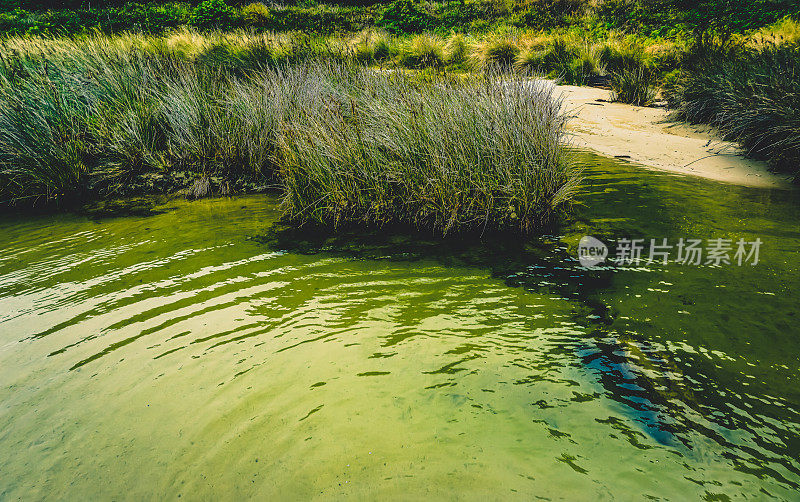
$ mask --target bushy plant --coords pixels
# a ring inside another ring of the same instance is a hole
[[[131,35],[112,39],[100,36],[56,40],[30,39],[0,48],[0,201],[23,203],[40,198],[61,201],[134,193],[148,175],[185,173],[184,180],[195,180],[187,190],[190,196],[201,196],[210,192],[214,177],[253,176],[283,188],[285,217],[302,224],[310,221],[334,226],[349,222],[370,224],[403,223],[442,233],[476,229],[512,228],[534,233],[553,220],[575,189],[577,179],[564,150],[564,117],[550,91],[524,80],[500,78],[489,72],[481,82],[427,72],[423,78],[398,72],[376,72],[365,67],[318,61],[314,39],[214,34],[202,37],[191,31],[170,35],[193,47],[180,53],[162,50],[179,41]],[[432,47],[441,62],[439,42],[418,38],[418,47]],[[270,57],[253,57],[262,52]]]
[[[378,21],[378,25],[382,27],[391,33],[397,34],[410,33],[418,33],[426,30],[432,27],[432,17],[422,6],[412,0],[395,0],[386,7]]]
[[[761,49],[747,50],[725,47],[695,49],[693,63],[685,69],[670,102],[677,107],[677,117],[686,120],[713,124],[729,140],[738,141],[748,154],[768,161],[774,168],[794,174],[800,180],[800,78],[800,46],[793,44],[767,46]]]
[[[4,74],[0,86],[0,101],[3,111],[0,115],[0,171],[7,192],[3,198],[29,202],[28,198],[67,199],[80,190],[80,183],[88,168],[86,163],[90,147],[88,139],[88,122],[93,113],[91,102],[81,88],[57,77],[53,79],[42,71],[36,71],[28,74],[28,78],[18,79],[12,74]],[[53,88],[57,84],[61,89]]]
[[[200,28],[225,28],[230,27],[234,12],[232,7],[226,4],[225,0],[205,0],[197,5],[192,12],[190,19],[190,24]]]
[[[654,73],[643,66],[638,68],[624,69],[611,73],[612,101],[616,101],[639,106],[649,106],[653,101],[656,95]]]
[[[356,61],[368,63],[379,62],[386,62],[396,55],[398,51],[395,41],[391,40],[384,32],[369,29],[371,30],[363,30],[349,41],[349,46]]]
[[[255,3],[251,3],[241,9],[241,16],[244,24],[248,26],[261,27],[265,27],[270,26],[273,20],[272,15],[269,8],[262,3],[257,2]]]
[[[534,231],[551,221],[576,187],[577,179],[561,147],[564,122],[559,105],[547,89],[523,80],[497,80],[492,75],[481,85],[439,80],[424,88],[405,76],[356,73],[355,78],[339,79],[332,89],[319,88],[319,82],[328,82],[328,78],[306,79],[301,94],[309,97],[304,101],[312,103],[321,92],[326,96],[327,107],[307,110],[302,120],[288,123],[278,142],[286,190],[283,206],[290,218],[300,223],[312,222],[335,226],[353,223],[377,225],[396,223],[413,225],[442,233],[487,228],[517,228],[524,232]]]
[[[585,40],[581,40],[566,36],[553,36],[536,45],[529,47],[519,55],[517,62],[517,68],[524,72],[532,72],[541,73],[557,79],[566,84],[583,85],[588,83],[594,78],[604,75],[606,71],[606,64],[600,47]]]
[[[473,23],[481,23],[488,24],[490,18],[494,17],[491,12],[491,4],[477,0],[467,0],[462,2],[456,3],[451,2],[443,4],[436,4],[434,13],[436,17],[436,27],[443,30],[475,31]]]
[[[416,35],[401,47],[400,60],[401,64],[409,68],[439,68],[443,66],[445,61],[441,40],[435,37],[422,34],[424,35]]]
[[[469,54],[469,48],[467,44],[466,39],[463,34],[456,34],[451,36],[444,49],[447,63],[451,65],[461,65],[467,61]]]
[[[486,71],[507,71],[513,68],[515,64],[520,51],[517,41],[511,38],[505,37],[490,37],[478,44],[475,49],[473,56],[476,66]]]

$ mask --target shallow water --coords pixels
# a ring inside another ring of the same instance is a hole
[[[161,216],[93,220],[76,216],[2,217],[0,232],[0,499],[69,498],[285,497],[506,498],[512,495],[558,499],[718,498],[795,499],[800,488],[800,385],[798,381],[800,206],[796,192],[758,190],[654,173],[584,154],[588,188],[571,224],[559,234],[523,242],[492,237],[434,240],[397,231],[334,237],[271,228],[278,217],[275,200],[264,196],[172,203]],[[759,238],[764,242],[757,266],[691,266],[675,264],[584,269],[576,262],[576,243],[584,233],[601,238]]]

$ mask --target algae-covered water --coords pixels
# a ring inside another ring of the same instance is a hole
[[[0,499],[188,499],[386,497],[596,499],[797,499],[800,488],[800,264],[800,206],[797,192],[744,188],[641,170],[585,154],[586,188],[570,224],[555,235],[526,240],[490,236],[440,240],[393,229],[372,233],[350,231],[334,236],[279,227],[276,198],[261,196],[169,203],[160,215],[93,220],[82,216],[5,216],[0,219]],[[612,243],[621,238],[762,240],[758,265],[610,264],[587,270],[577,262],[577,242],[584,233]]]

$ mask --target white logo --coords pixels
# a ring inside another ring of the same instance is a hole
[[[587,267],[593,267],[603,262],[608,255],[608,248],[603,242],[591,236],[583,236],[579,242],[578,251],[578,258],[582,266]]]

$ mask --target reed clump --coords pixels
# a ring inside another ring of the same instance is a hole
[[[262,37],[201,39],[195,47],[187,34],[181,39],[87,37],[68,41],[31,38],[0,47],[0,200],[5,204],[28,204],[38,201],[70,202],[137,194],[161,178],[180,179],[188,194],[199,197],[239,179],[252,179],[260,186],[271,184],[283,191],[286,219],[299,223],[312,222],[335,226],[347,223],[378,225],[399,222],[442,233],[479,229],[513,228],[533,233],[554,220],[576,189],[577,175],[565,153],[564,116],[550,90],[521,79],[488,72],[480,78],[456,78],[436,73],[414,74],[380,71],[356,63],[351,56],[311,43],[287,56],[285,40]],[[444,61],[438,39],[433,52]],[[418,46],[430,45],[427,40],[418,39]]]
[[[727,139],[739,142],[749,155],[766,160],[773,168],[793,174],[796,180],[800,180],[800,72],[800,44],[787,42],[779,44],[766,43],[756,47],[750,46],[713,44],[694,48],[690,64],[682,71],[680,79],[668,99],[676,111],[676,118],[693,122],[709,123],[717,128]]]
[[[564,151],[564,117],[550,88],[519,79],[503,79],[493,73],[479,86],[457,79],[422,87],[414,80],[402,75],[364,75],[363,70],[355,70],[347,80],[310,79],[301,91],[309,103],[323,95],[325,105],[313,107],[299,120],[287,123],[279,138],[281,174],[285,184],[284,208],[292,219],[338,225],[353,222],[375,224],[398,223],[415,225],[444,233],[469,229],[514,227],[529,233],[553,221],[560,207],[568,201],[576,188],[577,176]],[[320,88],[320,82],[327,82],[329,87]],[[331,70],[321,67],[322,75]]]

